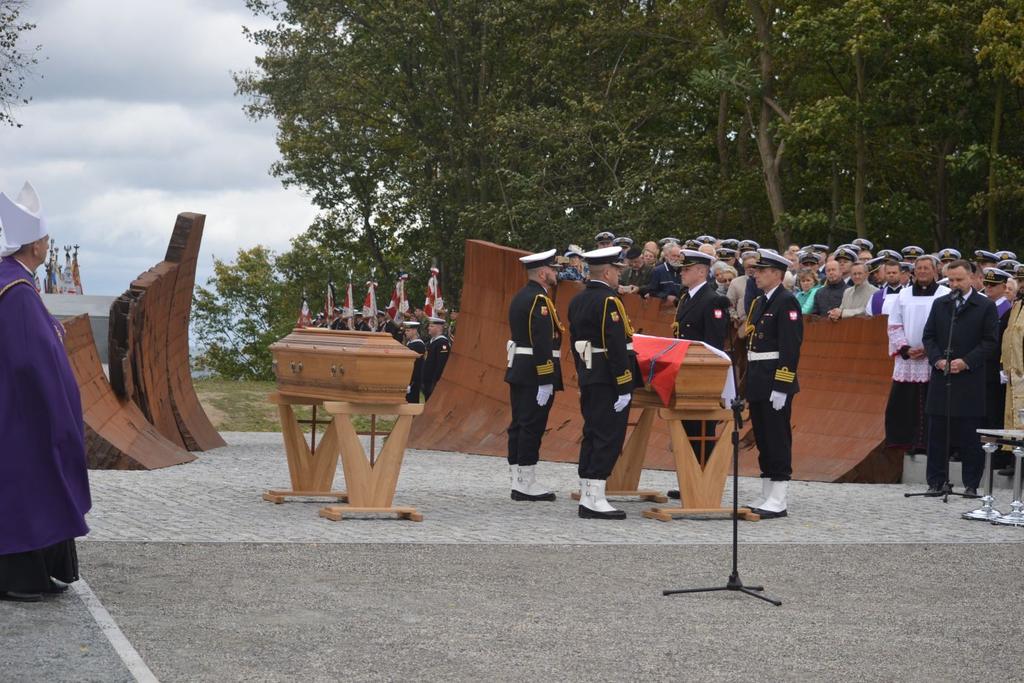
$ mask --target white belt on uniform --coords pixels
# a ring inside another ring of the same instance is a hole
[[[577,341],[574,345],[575,350],[582,360],[585,366],[588,370],[592,369],[592,358],[594,353],[606,353],[608,349],[595,347],[588,341]],[[633,345],[632,342],[626,344],[627,351],[633,351]]]
[[[515,355],[533,355],[533,347],[519,347],[512,341],[508,341],[506,346],[507,352],[507,367],[511,367],[513,363],[513,359]],[[552,350],[552,358],[560,358],[560,350]]]
[[[748,352],[748,361],[758,361],[775,360],[779,359],[780,355],[778,351],[774,351],[770,352]]]

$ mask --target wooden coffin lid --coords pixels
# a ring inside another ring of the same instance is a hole
[[[371,357],[392,356],[406,356],[414,358],[419,356],[386,333],[327,329],[321,328],[296,328],[293,332],[269,347],[272,353],[286,352],[308,354],[347,355]]]

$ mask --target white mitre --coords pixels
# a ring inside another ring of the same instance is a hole
[[[0,258],[9,256],[17,251],[23,246],[43,238],[48,234],[46,222],[42,214],[41,203],[35,190],[30,183],[26,182],[16,200],[12,201],[5,193],[0,192]]]

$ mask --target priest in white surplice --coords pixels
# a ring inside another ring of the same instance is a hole
[[[885,414],[886,442],[888,447],[900,449],[908,453],[925,453],[927,446],[927,421],[925,415],[925,404],[931,369],[922,343],[922,334],[934,301],[951,290],[936,283],[938,261],[931,256],[922,256],[915,260],[913,285],[901,290],[893,299],[888,322],[889,353],[894,359],[893,382]]]

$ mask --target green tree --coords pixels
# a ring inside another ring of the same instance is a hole
[[[20,104],[28,104],[31,98],[23,95],[22,90],[33,68],[38,62],[37,54],[41,48],[37,45],[28,49],[22,46],[22,35],[34,29],[36,25],[21,18],[21,13],[25,4],[24,0],[0,0],[0,123],[17,127],[21,127],[13,115],[13,108]]]
[[[196,287],[192,313],[193,332],[205,347],[196,363],[200,366],[228,379],[272,379],[270,345],[288,333],[298,317],[301,301],[289,296],[276,269],[276,256],[265,247],[257,246],[247,250],[239,250],[234,263],[214,259],[214,276],[208,279],[205,287]]]

